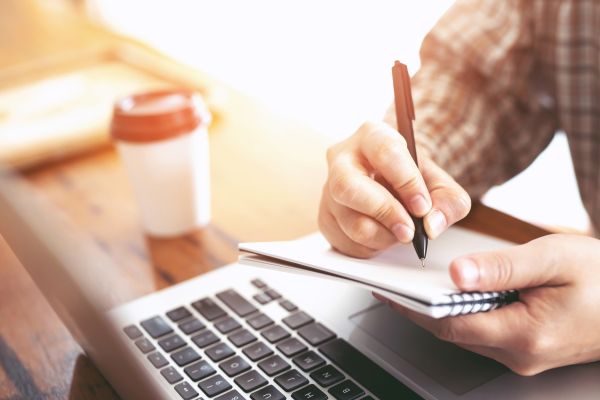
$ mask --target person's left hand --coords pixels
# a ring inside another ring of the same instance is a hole
[[[519,301],[490,312],[438,319],[433,319],[409,310],[378,295],[378,299],[388,303],[398,311],[439,338],[501,362],[520,375],[533,375],[554,367],[600,360],[600,273],[600,241],[589,237],[572,235],[549,235],[522,245],[495,252],[474,254],[454,260],[450,267],[450,274],[457,287],[464,291],[495,291],[521,288]]]

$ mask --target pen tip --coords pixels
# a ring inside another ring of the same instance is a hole
[[[422,268],[425,268],[425,258],[422,258],[420,259]]]

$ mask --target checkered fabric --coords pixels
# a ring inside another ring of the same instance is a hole
[[[446,13],[426,37],[421,48],[422,66],[412,79],[416,114],[415,128],[420,151],[426,152],[476,198],[493,186],[502,183],[526,168],[550,142],[556,131],[563,130],[567,136],[582,199],[597,231],[600,227],[600,0],[458,0]],[[396,124],[391,108],[386,115],[386,121]]]

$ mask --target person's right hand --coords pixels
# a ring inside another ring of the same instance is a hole
[[[411,242],[414,235],[414,225],[410,215],[424,218],[424,226],[430,239],[434,239],[455,222],[465,217],[470,210],[471,202],[467,193],[454,179],[433,162],[424,151],[418,151],[419,169],[410,156],[405,139],[387,123],[366,122],[352,136],[328,149],[327,156],[329,168],[328,179],[323,190],[319,214],[319,226],[323,234],[336,250],[355,257],[367,258],[399,241],[405,243]]]

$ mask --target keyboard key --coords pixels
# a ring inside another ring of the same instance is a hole
[[[371,396],[367,396],[360,399],[361,400],[376,400]]]
[[[168,383],[172,384],[179,381],[183,379],[183,378],[177,371],[174,367],[168,367],[160,371],[161,375],[166,379]]]
[[[205,394],[205,395],[209,397],[213,397],[231,389],[232,387],[222,376],[217,374],[217,375],[200,382],[199,387]]]
[[[213,332],[209,330],[206,330],[191,338],[192,340],[198,347],[203,348],[215,343],[219,341],[219,339]]]
[[[186,334],[191,334],[196,332],[205,328],[205,325],[199,320],[195,318],[190,320],[183,322],[179,324],[179,329]]]
[[[278,355],[274,355],[262,361],[258,364],[259,368],[269,376],[273,376],[278,374],[290,368],[290,365],[279,356]]]
[[[279,302],[279,305],[287,311],[292,312],[297,310],[297,306],[293,303],[291,301],[287,300],[284,299]]]
[[[295,400],[327,400],[329,397],[313,384],[311,384],[297,391],[292,394],[292,398]]]
[[[196,382],[214,374],[216,371],[205,361],[200,361],[189,366],[184,368],[184,372],[189,376],[189,378]]]
[[[329,393],[333,395],[337,400],[353,400],[357,399],[364,394],[364,391],[353,382],[349,380],[345,380],[329,389]]]
[[[300,311],[287,317],[282,320],[288,327],[295,330],[315,320],[310,316],[304,312]]]
[[[320,386],[327,387],[339,382],[344,379],[344,375],[332,365],[327,365],[317,370],[310,374],[311,378],[313,378]]]
[[[254,344],[247,347],[243,349],[243,353],[249,358],[253,361],[257,361],[273,354],[273,351],[265,344],[261,342],[258,342]]]
[[[255,336],[246,329],[243,329],[239,331],[231,334],[227,338],[237,347],[242,347],[248,344],[257,340]]]
[[[246,373],[235,378],[234,381],[237,385],[241,387],[241,389],[247,393],[259,388],[267,384],[268,382],[258,371],[253,370]]]
[[[156,353],[149,354],[147,357],[148,359],[152,364],[155,368],[161,368],[166,365],[168,364],[168,362],[166,358],[160,353],[158,352],[154,352]]]
[[[260,279],[256,278],[251,281],[252,285],[256,286],[255,287],[260,289],[265,288],[267,287],[266,283]]]
[[[317,346],[331,339],[335,338],[336,335],[326,327],[319,323],[313,323],[301,328],[298,332],[298,334],[312,345]]]
[[[185,341],[178,335],[176,334],[169,337],[162,339],[158,341],[159,346],[166,352],[170,352],[177,349],[182,347],[186,345]]]
[[[251,400],[285,400],[285,396],[278,390],[274,386],[270,385],[255,392],[251,395]]]
[[[167,316],[171,321],[176,322],[180,321],[191,316],[193,316],[192,315],[189,310],[188,311],[185,307],[181,306],[166,313]]]
[[[249,302],[233,289],[229,289],[224,291],[217,294],[217,297],[230,308],[240,317],[244,317],[257,311],[257,308]]]
[[[273,289],[267,289],[263,292],[266,293],[273,301],[282,297],[280,293]]]
[[[261,331],[261,335],[271,343],[275,343],[290,336],[290,333],[280,326],[276,325]]]
[[[171,354],[171,357],[175,363],[179,366],[183,366],[195,361],[199,360],[201,357],[195,350],[188,346]]]
[[[218,331],[224,334],[226,334],[235,330],[241,327],[241,325],[234,319],[230,317],[221,320],[215,323],[215,326]]]
[[[302,342],[295,338],[290,338],[276,345],[277,349],[283,353],[286,357],[292,357],[308,349]]]
[[[142,338],[135,341],[135,345],[137,346],[139,350],[141,350],[144,354],[149,352],[155,350],[155,346],[147,339],[146,338]]]
[[[183,382],[174,386],[174,387],[177,392],[182,398],[182,399],[187,400],[191,399],[197,396],[198,392],[188,383],[187,382]]]
[[[205,298],[192,303],[192,306],[205,318],[209,321],[212,321],[219,318],[227,315],[225,311],[210,298]]]
[[[156,338],[165,335],[174,331],[167,323],[164,319],[159,316],[155,316],[155,317],[142,321],[141,324],[144,329],[152,338]]]
[[[235,353],[227,344],[223,343],[219,343],[209,348],[205,351],[206,354],[212,361],[217,362],[222,360],[234,354]]]
[[[237,375],[250,369],[250,365],[240,356],[236,356],[229,359],[218,365],[227,375],[227,376],[232,377]]]
[[[292,361],[299,367],[304,371],[307,372],[321,366],[325,364],[325,360],[313,351],[310,351],[303,354],[296,356]]]
[[[298,371],[294,369],[289,371],[282,374],[275,378],[275,382],[286,391],[292,391],[304,385],[308,382],[307,378]]]
[[[274,321],[266,315],[261,313],[258,314],[252,317],[247,320],[248,324],[253,328],[257,330],[259,330],[274,323]]]
[[[123,330],[127,336],[131,339],[135,339],[140,337],[142,336],[142,332],[141,331],[137,326],[134,325],[130,325],[124,328],[123,329]]]
[[[216,398],[215,400],[245,400],[245,399],[237,390],[233,390],[231,391],[226,393]],[[202,399],[197,399],[200,400]]]
[[[395,398],[410,399],[421,399],[415,393],[366,356],[343,339],[338,338],[328,342],[320,347],[319,351],[336,364],[340,369],[348,374],[369,391],[376,397],[385,399],[390,397],[389,394],[394,392]]]
[[[255,294],[253,297],[253,299],[262,305],[268,304],[268,303],[272,301],[272,300],[267,294],[260,292],[262,293]]]

